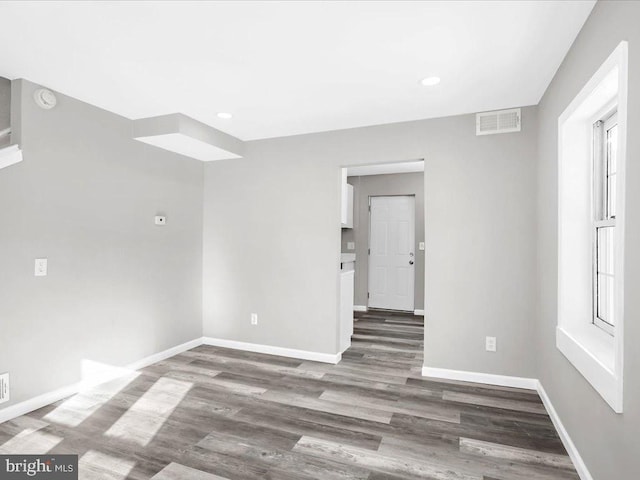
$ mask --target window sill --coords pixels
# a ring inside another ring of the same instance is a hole
[[[593,325],[578,331],[569,331],[559,326],[556,331],[556,346],[604,399],[616,413],[622,413],[622,382],[615,370],[615,346],[613,338]]]

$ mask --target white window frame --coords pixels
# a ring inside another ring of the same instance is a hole
[[[556,346],[597,391],[616,413],[623,413],[624,266],[625,184],[628,57],[628,45],[623,40],[587,83],[558,119],[558,322],[556,332]],[[618,139],[616,177],[616,208],[614,246],[614,328],[607,332],[595,324],[594,275],[595,266],[594,237],[599,220],[612,225],[612,219],[598,218],[603,199],[596,185],[594,169],[594,123],[617,107]]]
[[[600,299],[599,288],[599,264],[600,251],[598,243],[598,229],[603,228],[614,228],[615,235],[616,217],[610,214],[609,180],[609,156],[610,152],[607,140],[609,130],[618,124],[617,104],[613,103],[607,106],[605,115],[600,114],[596,116],[593,122],[593,175],[594,179],[593,186],[594,217],[593,234],[593,313],[592,320],[594,324],[610,335],[615,335],[615,316],[612,324],[599,316]],[[615,280],[615,269],[612,276]],[[616,298],[608,299],[613,302]],[[617,182],[617,170],[615,174]]]

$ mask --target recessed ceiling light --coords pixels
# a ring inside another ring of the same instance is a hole
[[[423,86],[434,86],[440,83],[441,80],[440,77],[434,76],[424,78],[421,82]]]
[[[223,119],[230,119],[234,116],[230,113],[224,112],[220,112],[216,115],[220,118]]]

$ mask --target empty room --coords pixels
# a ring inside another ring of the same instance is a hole
[[[640,473],[640,23],[640,0],[310,1],[0,1],[0,479],[117,480],[634,480]]]

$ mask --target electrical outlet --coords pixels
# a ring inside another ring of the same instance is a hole
[[[491,337],[487,336],[486,339],[486,351],[492,352],[496,352],[497,348],[497,342],[496,337]]]
[[[40,259],[35,259],[35,268],[34,275],[37,276],[47,276],[48,266],[48,260],[45,258],[38,258]]]
[[[350,250],[355,250],[355,242],[347,242],[347,249]]]
[[[9,401],[10,397],[9,373],[7,372],[0,375],[0,403],[3,403]]]
[[[258,323],[258,314],[256,313],[252,313],[251,316],[251,325],[257,325]]]
[[[155,216],[155,225],[162,226],[166,225],[166,217],[164,216]]]

